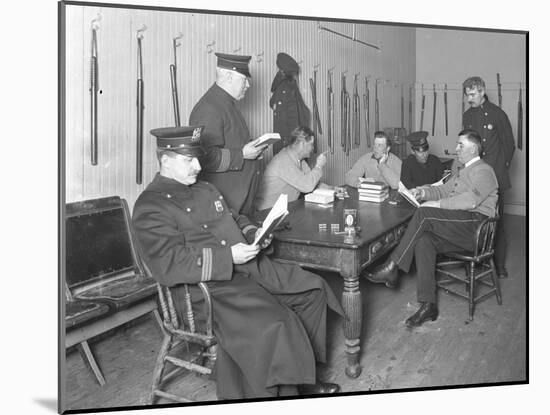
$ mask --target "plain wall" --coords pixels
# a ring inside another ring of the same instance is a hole
[[[457,136],[462,126],[461,104],[463,99],[462,82],[470,76],[479,75],[486,81],[488,98],[494,103],[498,105],[497,73],[500,74],[502,101],[502,108],[509,117],[517,144],[517,109],[520,84],[523,91],[523,150],[516,149],[510,168],[512,187],[506,192],[505,203],[505,212],[515,214],[526,215],[526,188],[527,182],[526,171],[527,167],[526,152],[528,141],[525,130],[526,124],[526,35],[505,33],[457,30],[417,28],[416,33],[416,72],[417,76],[416,115],[416,126],[420,126],[421,94],[418,90],[424,84],[426,98],[424,120],[424,129],[429,131],[431,151],[437,155],[443,156],[446,149],[450,152],[454,152]],[[445,135],[443,96],[443,89],[446,82],[448,90],[448,128],[449,136]],[[435,134],[432,138],[433,88],[435,82],[437,97]]]

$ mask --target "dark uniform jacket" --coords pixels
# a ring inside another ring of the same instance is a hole
[[[427,162],[423,164],[418,162],[414,155],[409,155],[403,162],[401,169],[401,181],[408,189],[424,185],[431,184],[440,180],[443,174],[443,166],[439,158],[429,153]]]
[[[254,198],[260,178],[260,161],[243,159],[242,149],[250,140],[250,134],[246,123],[236,104],[236,100],[215,83],[197,103],[191,112],[189,120],[189,125],[203,125],[204,129],[201,135],[201,142],[207,153],[200,160],[202,170],[199,178],[213,184],[223,195],[229,206],[237,212],[248,214],[252,212]]]
[[[494,169],[499,185],[499,191],[503,191],[511,187],[508,170],[515,148],[514,139],[510,122],[505,112],[498,106],[490,102],[486,98],[484,103],[480,107],[468,109],[463,115],[463,124],[464,128],[474,129],[479,133],[482,139],[483,151],[481,155],[482,159],[490,165]]]
[[[212,297],[214,333],[218,340],[219,349],[216,367],[218,395],[219,399],[234,399],[248,397],[273,396],[269,389],[281,384],[315,383],[315,360],[325,361],[325,332],[326,304],[343,315],[342,310],[332,291],[323,279],[296,266],[273,262],[261,252],[256,258],[243,265],[233,265],[231,245],[253,239],[256,229],[246,217],[237,215],[228,208],[224,198],[213,185],[200,181],[188,187],[158,174],[136,201],[133,214],[133,223],[142,255],[154,278],[162,284],[172,287],[176,307],[183,313],[184,295],[183,283],[207,282]],[[312,296],[312,291],[322,299],[322,308],[311,312],[309,323],[299,318],[290,306],[283,306],[274,296],[301,293],[297,298]],[[191,285],[194,302],[198,301],[198,287]],[[202,308],[197,306],[196,313],[201,317]]]
[[[278,132],[281,136],[281,142],[278,142],[273,145],[273,155],[277,154],[284,147],[289,144],[290,134],[295,127],[302,126],[310,127],[310,113],[302,97],[297,83],[295,79],[292,75],[284,76],[279,71],[273,81],[271,89],[272,95],[269,102],[270,106],[273,110],[273,131]]]

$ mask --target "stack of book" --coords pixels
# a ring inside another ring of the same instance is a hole
[[[389,188],[387,184],[383,182],[377,181],[364,181],[359,184],[358,190],[358,199],[361,201],[366,201],[380,203],[388,198],[389,192]]]

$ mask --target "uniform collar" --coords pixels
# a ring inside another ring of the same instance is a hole
[[[227,92],[216,83],[215,82],[211,88],[211,89],[214,94],[222,99],[235,103],[236,99]]]
[[[157,172],[153,180],[148,186],[146,190],[156,192],[180,192],[180,193],[189,191],[191,186],[185,185],[173,179],[163,176],[158,172]]]
[[[475,163],[476,162],[480,160],[480,157],[478,156],[474,158],[464,164],[464,167],[468,167]]]

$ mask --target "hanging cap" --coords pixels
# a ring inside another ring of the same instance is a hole
[[[195,157],[201,157],[205,152],[201,145],[201,133],[204,127],[202,126],[185,126],[181,127],[175,127],[159,128],[151,130],[150,133],[157,138],[157,148]]]
[[[420,151],[426,151],[429,149],[429,145],[427,141],[428,132],[424,131],[416,131],[418,132],[413,132],[407,136],[407,139],[410,143],[413,150]]]
[[[214,53],[217,57],[217,67],[227,69],[241,73],[247,77],[251,77],[248,65],[251,59],[251,56],[238,55],[219,53]]]
[[[276,64],[279,69],[288,74],[297,74],[299,71],[299,66],[297,62],[289,55],[283,52],[277,54]]]

